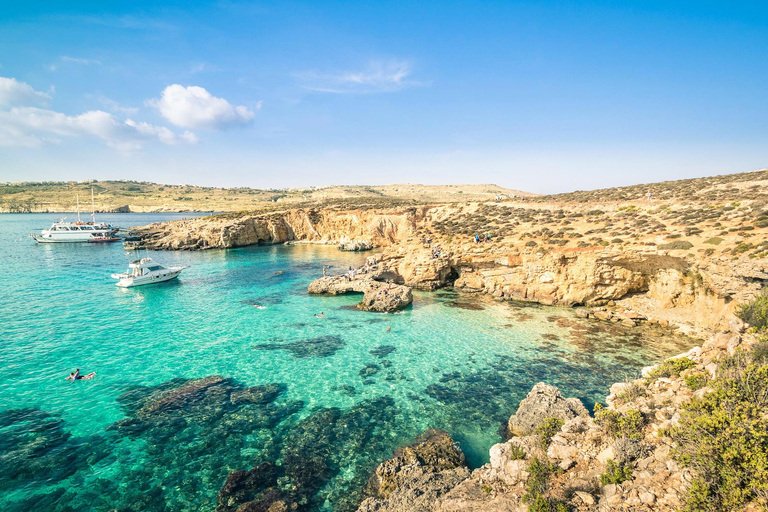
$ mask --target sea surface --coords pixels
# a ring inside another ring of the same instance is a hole
[[[416,293],[413,306],[397,315],[362,312],[353,308],[361,296],[309,296],[306,288],[328,265],[331,275],[360,264],[366,256],[317,245],[267,246],[200,252],[141,252],[166,266],[189,265],[177,281],[129,289],[118,288],[109,274],[124,270],[135,252],[125,252],[119,244],[38,244],[26,235],[48,227],[59,214],[0,215],[0,370],[0,510],[59,510],[214,511],[219,491],[231,470],[248,470],[264,462],[274,476],[268,486],[299,502],[303,510],[354,511],[363,485],[376,465],[430,426],[446,430],[460,443],[472,467],[486,463],[489,448],[501,439],[500,428],[534,384],[543,381],[558,386],[565,396],[579,397],[589,409],[606,395],[610,384],[637,375],[641,367],[691,348],[696,341],[651,328],[630,328],[578,319],[570,309],[503,303],[452,292]],[[191,216],[187,214],[113,214],[98,218],[125,227]],[[76,368],[97,377],[72,383],[64,378]]]

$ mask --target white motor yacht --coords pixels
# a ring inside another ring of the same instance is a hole
[[[77,222],[67,222],[65,218],[58,222],[53,222],[51,228],[46,230],[42,230],[40,234],[29,234],[39,243],[72,243],[102,241],[106,239],[113,239],[115,233],[120,229],[102,222],[98,224],[95,220],[95,208],[93,213],[91,222],[84,222],[80,220],[79,201],[79,195],[77,198]],[[92,192],[92,203],[93,201],[93,190]]]
[[[148,257],[130,262],[128,270],[124,273],[114,273],[111,277],[119,280],[116,286],[123,287],[130,287],[158,283],[168,281],[177,277],[186,267],[171,267],[165,268]]]

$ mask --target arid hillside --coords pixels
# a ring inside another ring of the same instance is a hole
[[[383,207],[417,203],[422,204],[489,200],[497,198],[534,197],[531,193],[507,189],[494,185],[462,185],[428,186],[414,184],[375,186],[337,186],[320,188],[282,189],[220,188],[183,185],[165,185],[146,182],[89,180],[85,182],[32,182],[0,184],[0,212],[46,212],[75,211],[76,197],[80,198],[81,209],[91,209],[91,190],[93,190],[96,209],[100,211],[128,211],[135,212],[158,211],[205,211],[228,212],[248,210],[267,210],[286,206],[319,205],[329,202],[353,205],[363,202]]]

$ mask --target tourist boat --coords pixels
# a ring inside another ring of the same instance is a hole
[[[65,218],[58,222],[53,222],[51,228],[46,230],[42,230],[40,234],[29,234],[39,243],[72,243],[98,241],[107,241],[103,239],[112,239],[119,228],[117,228],[105,223],[97,223],[95,219],[95,207],[93,211],[91,222],[84,222],[80,220],[79,201],[79,196],[77,196],[77,222],[67,222]],[[93,202],[93,189],[92,191],[92,204]]]
[[[118,280],[117,286],[124,287],[130,287],[158,283],[168,281],[178,277],[182,270],[189,267],[171,267],[165,268],[148,257],[130,262],[128,270],[124,273],[114,273],[111,277]]]

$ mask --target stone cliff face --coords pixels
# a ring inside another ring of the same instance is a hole
[[[382,262],[394,279],[416,289],[432,290],[449,285],[463,291],[489,294],[499,300],[509,300],[568,306],[580,305],[599,306],[616,302],[623,309],[641,312],[644,317],[686,327],[692,331],[704,332],[727,328],[728,320],[735,304],[747,301],[768,281],[768,275],[761,262],[738,262],[725,258],[702,261],[683,255],[672,255],[665,251],[637,250],[607,250],[602,248],[556,249],[544,253],[534,250],[522,251],[500,247],[476,246],[449,246],[435,259],[429,249],[411,245],[391,247],[372,258]]]
[[[466,292],[487,293],[499,300],[529,301],[549,305],[576,305],[601,306],[615,302],[623,309],[635,311],[650,319],[686,327],[699,334],[724,328],[735,304],[749,300],[762,285],[768,282],[768,266],[763,259],[734,259],[728,256],[704,257],[685,250],[659,250],[653,245],[592,246],[580,247],[523,247],[502,243],[460,243],[446,240],[419,244],[418,235],[424,242],[431,222],[450,217],[450,211],[437,206],[381,209],[297,209],[274,213],[228,217],[208,217],[151,225],[137,230],[146,248],[189,250],[238,247],[260,243],[298,242],[336,244],[343,249],[384,249],[368,260],[382,265],[383,279],[427,292],[449,285]]]
[[[299,241],[334,244],[344,244],[357,241],[363,246],[385,246],[402,241],[413,234],[415,224],[423,213],[418,208],[374,210],[299,209],[276,213],[243,216],[235,218],[221,217],[205,217],[151,225],[135,230],[148,249],[193,250],[239,247],[261,243],[279,243]]]

